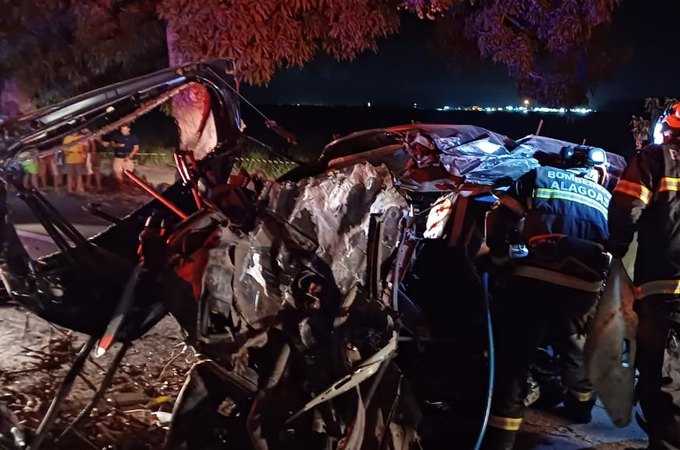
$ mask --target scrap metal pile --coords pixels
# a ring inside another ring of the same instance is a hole
[[[0,266],[3,282],[10,297],[46,320],[89,336],[37,430],[27,430],[26,443],[13,439],[10,430],[0,429],[6,448],[48,448],[49,435],[60,406],[91,351],[100,356],[118,342],[123,344],[108,370],[113,374],[130,345],[170,312],[202,359],[191,371],[175,405],[166,444],[168,449],[257,448],[407,449],[412,448],[473,448],[483,424],[487,370],[483,293],[472,258],[483,245],[483,218],[497,191],[540,163],[540,154],[556,156],[567,143],[531,136],[516,142],[475,126],[417,125],[365,131],[330,143],[319,160],[253,190],[229,178],[240,139],[238,101],[228,61],[211,61],[170,69],[89,93],[6,124],[0,146],[2,205],[6,205],[7,183],[17,189],[60,248],[60,252],[34,262],[23,249],[4,208],[2,215]],[[56,152],[64,135],[83,128],[104,130],[130,119],[189,83],[203,84],[210,96],[218,139],[214,151],[196,163],[183,150],[175,153],[181,180],[141,208],[88,241],[36,191],[23,189],[17,163],[26,149]],[[614,178],[624,165],[613,154],[610,163]]]

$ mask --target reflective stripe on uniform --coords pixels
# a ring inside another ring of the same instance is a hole
[[[569,393],[580,402],[587,402],[593,399],[594,393],[593,391],[585,392],[579,392],[572,389],[569,389]]]
[[[514,198],[508,195],[502,195],[499,200],[500,203],[511,211],[518,216],[522,216],[525,214],[526,210],[525,206],[521,202]]]
[[[680,178],[665,177],[660,180],[660,186],[658,190],[659,192],[668,191],[680,191]]]
[[[520,266],[515,269],[514,275],[522,277],[536,279],[542,281],[587,292],[599,292],[602,287],[602,281],[590,282],[558,272],[533,266]]]
[[[521,418],[510,418],[491,415],[488,422],[488,426],[499,429],[510,431],[515,431],[519,430],[521,424],[523,419]]]
[[[576,193],[547,188],[536,188],[535,197],[545,199],[558,199],[572,201],[598,210],[604,217],[607,221],[608,213],[607,207],[600,203],[586,196]]]
[[[641,184],[621,179],[620,179],[614,190],[615,194],[616,192],[628,195],[640,200],[646,205],[650,203],[652,195],[651,190]]]
[[[655,295],[669,294],[670,295],[680,295],[680,280],[658,280],[654,281],[651,281],[635,287],[635,297],[637,300],[642,299],[648,296]]]

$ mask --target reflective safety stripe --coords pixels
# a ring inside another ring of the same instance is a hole
[[[642,299],[648,296],[665,294],[676,295],[680,295],[680,280],[657,280],[655,281],[651,281],[635,287],[635,296],[637,300]]]
[[[502,195],[499,200],[502,205],[506,207],[515,214],[519,216],[523,216],[525,214],[526,210],[525,206],[521,202],[516,199],[512,197],[507,195]]]
[[[593,399],[594,393],[593,391],[587,392],[579,392],[572,389],[569,389],[570,394],[578,400],[576,401],[583,402],[587,402]]]
[[[488,426],[499,429],[510,431],[515,431],[519,430],[521,424],[523,419],[521,418],[509,418],[491,415],[488,422]]]
[[[663,177],[660,182],[659,192],[668,191],[680,191],[680,178]]]
[[[590,282],[558,272],[533,266],[520,266],[515,269],[515,275],[522,277],[535,279],[550,283],[583,291],[590,292],[599,292],[604,284],[600,281],[596,282]]]
[[[615,194],[617,192],[631,196],[640,200],[646,205],[650,203],[652,195],[652,191],[645,186],[640,184],[629,181],[620,178],[614,190]]]
[[[548,188],[537,188],[535,194],[535,198],[552,199],[559,199],[576,202],[595,209],[599,211],[603,215],[605,220],[607,220],[608,213],[607,206],[600,203],[595,200],[580,194]]]

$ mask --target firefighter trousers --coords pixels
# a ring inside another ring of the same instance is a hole
[[[593,385],[588,379],[586,373],[583,352],[586,336],[587,323],[592,317],[596,308],[592,307],[586,314],[579,317],[567,317],[561,318],[549,325],[548,338],[547,343],[552,344],[559,355],[562,363],[562,382],[568,390],[568,394],[578,401],[586,402],[593,398]]]
[[[649,450],[680,450],[680,298],[664,296],[651,296],[635,302],[634,308],[638,315],[636,367],[640,373],[637,388],[639,402],[647,424],[646,428],[649,438]]]
[[[599,294],[572,289],[529,278],[512,276],[494,301],[492,312],[496,353],[496,375],[490,420],[483,448],[487,450],[510,450],[513,446],[516,433],[520,427],[525,410],[524,402],[530,365],[549,328],[565,320],[578,321],[589,312],[596,302]]]

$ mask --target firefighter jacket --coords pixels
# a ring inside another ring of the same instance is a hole
[[[512,185],[508,192],[502,195],[487,216],[487,244],[495,258],[507,255],[509,245],[522,243],[528,245],[528,257],[514,260],[516,275],[540,280],[584,291],[596,292],[600,290],[609,262],[603,246],[608,238],[607,215],[611,195],[606,189],[598,184],[569,171],[552,167],[540,167],[524,175]]]
[[[680,295],[680,146],[676,144],[668,144],[658,145],[652,144],[645,147],[632,157],[614,190],[612,201],[609,208],[609,226],[611,236],[608,248],[615,257],[623,257],[636,231],[638,235],[638,248],[635,263],[634,283],[636,287],[636,298],[640,299],[652,295],[665,294]]]

